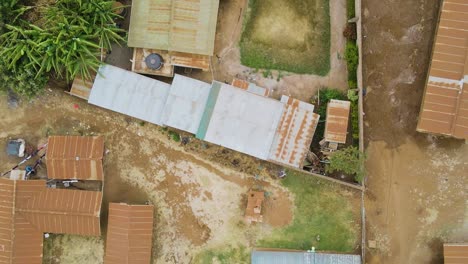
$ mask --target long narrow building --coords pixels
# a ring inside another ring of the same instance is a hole
[[[468,23],[468,2],[464,0],[444,0],[441,11],[440,18],[434,43],[432,58],[428,74],[422,106],[416,131],[450,136],[462,139],[468,139]]]

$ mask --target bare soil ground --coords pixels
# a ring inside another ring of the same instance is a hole
[[[419,1],[387,0],[381,1],[363,0],[364,85],[367,90],[364,107],[365,115],[366,146],[369,158],[366,165],[368,174],[366,201],[368,240],[377,240],[377,249],[367,249],[366,263],[442,263],[442,242],[468,241],[468,207],[466,189],[468,182],[468,145],[462,141],[418,133],[415,130],[421,102],[439,8],[439,1],[431,0]]]
[[[149,201],[156,206],[153,247],[153,263],[190,263],[197,255],[206,250],[229,246],[246,248],[248,252],[258,239],[262,239],[278,229],[286,226],[292,222],[294,209],[294,196],[271,176],[278,171],[274,168],[263,166],[254,159],[238,153],[224,152],[222,148],[215,146],[205,146],[194,140],[184,146],[170,139],[168,132],[157,126],[143,123],[134,119],[89,105],[85,101],[67,95],[60,90],[47,90],[45,95],[30,103],[23,103],[18,109],[8,109],[5,96],[0,96],[0,149],[4,149],[8,138],[22,137],[32,144],[38,144],[45,139],[47,135],[60,134],[92,135],[97,134],[105,136],[106,153],[104,160],[105,179],[102,218],[103,237],[99,238],[59,235],[46,239],[45,248],[44,263],[84,263],[80,260],[86,259],[86,263],[102,263],[107,217],[107,207],[109,202],[141,203]],[[265,202],[264,221],[261,225],[248,226],[243,223],[243,215],[246,202],[246,194],[249,188],[260,188],[269,193]],[[0,151],[0,170],[5,171],[18,162],[18,158],[7,157],[5,151]],[[344,206],[357,216],[357,196],[351,196],[350,205]],[[340,196],[340,189],[338,185],[329,195]],[[224,158],[231,155],[237,162]],[[45,167],[38,170],[44,175]],[[75,250],[75,245],[80,245],[80,250]]]

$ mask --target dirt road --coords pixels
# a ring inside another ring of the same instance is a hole
[[[402,0],[385,0],[381,1],[363,0],[364,87],[368,89],[364,103],[366,138],[366,146],[369,156],[367,164],[368,176],[366,202],[368,220],[367,224],[368,240],[377,240],[377,249],[367,249],[367,263],[442,263],[442,242],[468,241],[468,208],[466,188],[468,184],[468,144],[462,141],[431,136],[417,133],[415,129],[420,106],[438,13],[439,1],[433,0],[408,1]]]

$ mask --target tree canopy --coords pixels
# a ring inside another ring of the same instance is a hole
[[[329,158],[330,162],[326,167],[326,171],[330,173],[336,171],[340,171],[349,174],[354,175],[357,182],[362,183],[365,175],[364,164],[366,159],[366,155],[357,148],[353,146],[349,146],[349,147],[339,150],[333,153]]]

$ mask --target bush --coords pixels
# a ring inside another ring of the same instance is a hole
[[[355,41],[357,38],[357,34],[356,23],[348,23],[344,31],[343,32],[343,36],[348,40],[350,40]]]
[[[180,140],[180,135],[177,133],[173,131],[169,131],[168,135],[169,135],[170,138],[176,142],[180,142],[181,138]]]
[[[345,58],[347,62],[348,76],[348,80],[351,81],[357,82],[357,70],[359,62],[359,53],[358,48],[355,42],[351,41],[348,41],[346,45],[345,56]]]
[[[352,146],[339,150],[333,153],[330,157],[330,163],[326,167],[326,171],[329,173],[336,171],[340,171],[349,174],[354,175],[357,182],[362,183],[365,174],[364,167],[364,163],[366,159],[366,155],[357,148]]]
[[[36,77],[36,73],[25,67],[19,67],[14,71],[8,70],[0,61],[0,91],[7,92],[11,91],[19,95],[30,99],[34,97],[43,91],[48,80],[48,75],[40,75]]]

